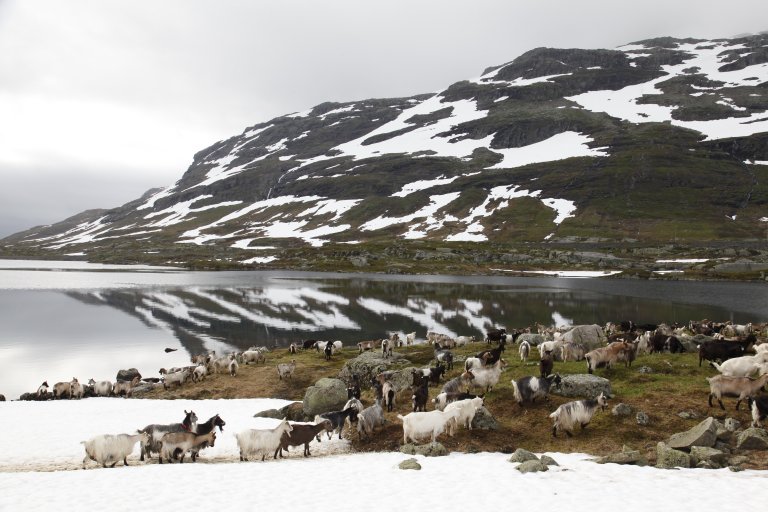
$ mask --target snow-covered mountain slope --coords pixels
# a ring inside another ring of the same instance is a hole
[[[478,78],[459,82],[438,93],[404,98],[321,104],[308,111],[287,115],[253,126],[196,154],[192,165],[176,183],[114,210],[98,211],[79,219],[14,235],[3,241],[4,250],[97,256],[108,251],[139,259],[147,251],[160,251],[169,258],[209,257],[211,251],[245,263],[269,263],[290,247],[416,240],[483,243],[530,242],[595,239],[657,241],[674,237],[681,240],[752,239],[763,237],[768,224],[766,177],[768,158],[768,35],[729,40],[655,39],[626,45],[613,50],[535,49],[508,63],[487,70]]]

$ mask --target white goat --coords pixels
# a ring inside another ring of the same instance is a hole
[[[126,397],[131,397],[133,388],[139,384],[141,380],[140,376],[136,375],[131,381],[117,380],[113,386],[113,392],[116,397],[122,394]]]
[[[73,379],[70,383],[70,398],[74,398],[81,399],[84,395],[84,388],[79,382],[77,378],[73,378]]]
[[[735,377],[748,377],[758,372],[762,373],[764,370],[762,365],[768,361],[768,352],[761,352],[754,356],[743,356],[729,359],[720,364],[710,362],[710,365],[716,369],[723,375]]]
[[[410,346],[414,344],[416,335],[416,331],[406,334],[405,338],[405,342],[407,346]]]
[[[88,385],[93,387],[94,394],[97,396],[102,396],[109,397],[112,393],[113,385],[111,381],[100,381],[96,382],[95,380],[91,378],[88,383]]]
[[[180,463],[182,463],[187,452],[203,445],[213,447],[215,443],[215,428],[206,434],[198,434],[191,432],[169,432],[164,434],[161,439],[161,445],[159,461],[162,464],[164,456],[169,464],[176,455],[180,455]],[[193,462],[194,460],[194,452],[193,454]]]
[[[281,447],[281,439],[284,434],[290,433],[293,429],[287,419],[283,419],[274,429],[248,429],[235,434],[240,452],[240,461],[247,461],[250,456],[261,454],[263,462],[268,454],[274,454],[277,449]]]
[[[281,363],[277,365],[277,372],[280,379],[287,378],[291,378],[296,368],[296,364],[295,360],[291,360],[291,363]]]
[[[472,422],[477,412],[483,405],[483,401],[482,397],[476,397],[476,398],[461,400],[449,403],[444,409],[444,412],[449,412],[455,410],[459,411],[458,416],[448,425],[448,435],[453,436],[459,424],[470,430],[472,429]]]
[[[223,356],[218,358],[217,358],[212,361],[210,366],[212,367],[213,373],[217,374],[220,372],[228,372],[231,359],[230,356]]]
[[[485,392],[489,392],[498,382],[502,371],[506,368],[507,364],[503,359],[499,359],[495,364],[481,368],[474,368],[466,371],[461,377],[469,379],[470,384],[469,388],[478,387],[485,389]]]
[[[589,399],[569,402],[559,406],[549,417],[553,419],[553,427],[552,434],[555,438],[559,430],[564,430],[569,438],[573,435],[573,429],[578,423],[582,429],[586,428],[598,407],[605,409],[607,405],[607,397],[602,393],[595,399]]]
[[[449,426],[449,422],[454,421],[459,417],[460,411],[456,409],[449,411],[441,411],[437,410],[425,412],[412,412],[404,416],[398,414],[397,416],[403,423],[403,433],[404,444],[407,444],[409,439],[415,441],[428,435],[431,436],[431,441],[435,442],[437,436],[444,432]]]
[[[193,382],[198,382],[204,380],[208,373],[207,367],[203,364],[198,364],[192,372],[192,378]]]
[[[237,361],[236,358],[232,358],[230,362],[229,363],[228,367],[230,375],[234,377],[238,374],[237,373],[239,366]]]
[[[170,387],[174,385],[178,385],[179,387],[188,381],[192,372],[187,368],[185,368],[180,371],[172,373],[166,373],[163,382],[163,386],[166,390]]]
[[[467,345],[467,344],[475,342],[475,337],[473,336],[457,336],[459,337],[455,338],[456,346],[459,347]]]
[[[259,350],[248,350],[242,353],[243,363],[247,365],[252,362],[255,363],[261,363],[265,362],[265,356],[263,352]]]
[[[86,455],[83,460],[83,468],[85,469],[87,460],[92,460],[100,464],[106,468],[109,462],[113,468],[119,460],[123,460],[124,465],[128,465],[126,457],[132,453],[137,442],[146,443],[149,439],[149,435],[145,432],[132,435],[126,434],[110,435],[108,434],[95,436],[86,441],[81,442],[85,448]]]
[[[523,340],[520,344],[519,349],[520,361],[526,363],[530,353],[531,347],[529,341]]]

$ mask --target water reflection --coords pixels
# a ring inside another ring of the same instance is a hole
[[[741,322],[766,320],[767,287],[734,283],[673,283],[551,279],[547,278],[403,277],[251,272],[199,273],[169,273],[137,275],[125,272],[66,277],[78,286],[55,285],[59,291],[40,290],[52,282],[35,273],[28,290],[21,290],[0,271],[0,363],[5,370],[0,376],[0,392],[14,398],[24,391],[33,390],[43,381],[96,378],[114,380],[117,369],[135,367],[147,376],[155,376],[160,367],[186,364],[190,355],[212,350],[219,352],[244,349],[254,344],[281,347],[304,338],[340,339],[348,346],[364,339],[380,338],[392,332],[414,332],[422,339],[429,329],[449,334],[482,337],[487,329],[495,326],[516,327],[594,323],[630,319],[639,323],[678,322],[704,318]],[[166,355],[164,347],[180,349]]]

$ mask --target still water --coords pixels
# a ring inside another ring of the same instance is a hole
[[[550,278],[546,277],[400,276],[287,272],[193,272],[177,269],[93,265],[68,262],[24,262],[0,260],[0,391],[10,400],[25,391],[34,391],[42,381],[54,382],[77,379],[114,380],[118,369],[136,367],[145,376],[156,376],[160,367],[187,365],[190,355],[212,350],[219,352],[241,350],[255,344],[279,348],[305,338],[341,340],[347,346],[395,332],[416,332],[419,340],[430,330],[456,335],[482,335],[491,326],[518,328],[540,323],[550,325],[603,323],[628,319],[641,323],[680,322],[704,318],[741,323],[768,321],[768,285],[757,283],[701,282]],[[178,349],[166,354],[165,348]]]

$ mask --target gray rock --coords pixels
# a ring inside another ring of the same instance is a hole
[[[602,464],[611,463],[633,465],[647,465],[647,461],[638,450],[621,450],[623,451],[595,459],[595,462]]]
[[[636,414],[636,421],[638,425],[643,426],[647,426],[650,422],[650,418],[645,412],[641,411]]]
[[[670,438],[668,442],[669,447],[674,448],[689,448],[693,446],[700,446],[713,447],[717,439],[716,433],[718,428],[713,417],[709,417],[688,431],[674,434]]]
[[[733,472],[739,472],[744,471],[744,468],[740,467],[742,466],[737,466],[731,465],[733,466],[729,466],[728,469]]]
[[[677,467],[688,468],[691,466],[690,456],[686,453],[672,448],[663,442],[658,442],[656,452],[657,457],[656,462],[656,467],[668,469]]]
[[[141,379],[141,375],[136,368],[132,368],[128,369],[122,369],[117,372],[116,380],[131,381],[137,376]]]
[[[509,462],[516,463],[520,463],[531,460],[540,460],[537,456],[531,452],[521,448],[518,448],[512,455],[509,460]]]
[[[547,466],[559,466],[559,464],[552,458],[546,455],[542,455],[540,459],[539,459],[541,463],[545,464]]]
[[[568,332],[564,333],[562,338],[564,342],[569,343],[582,344],[588,351],[602,346],[606,340],[606,337],[601,326],[597,325],[579,325],[573,327]]]
[[[736,447],[739,449],[750,450],[763,450],[768,449],[768,433],[763,429],[750,427],[746,429],[738,435]]]
[[[442,456],[446,456],[450,453],[445,446],[438,442],[422,445],[408,444],[403,445],[400,449],[401,452],[410,455],[421,455],[431,457]]]
[[[301,422],[313,419],[313,417],[309,418],[303,412],[303,402],[295,402],[278,409],[270,409],[254,414],[254,417],[261,417],[277,419],[287,419],[291,421],[297,421]]]
[[[696,419],[700,417],[699,414],[694,411],[682,411],[677,414],[680,418],[687,419]]]
[[[573,375],[566,375],[562,377],[560,385],[551,389],[551,393],[561,396],[575,398],[595,398],[604,392],[608,397],[612,396],[610,381],[602,377],[588,374],[575,374]]]
[[[733,456],[728,459],[728,464],[734,466],[739,466],[749,461],[749,458],[745,456],[741,455],[735,455],[737,456]]]
[[[631,415],[632,411],[632,407],[624,403],[620,403],[612,408],[612,415],[617,416],[627,416]]]
[[[524,333],[519,336],[517,340],[516,340],[519,345],[522,341],[526,341],[532,346],[536,346],[547,340],[543,335],[532,333]]]
[[[691,447],[690,455],[691,463],[698,467],[699,462],[704,462],[715,468],[724,467],[727,463],[727,454],[717,449],[698,446]]]
[[[735,432],[737,430],[741,427],[741,423],[737,420],[729,417],[725,419],[724,424],[725,429],[726,429],[731,432]]]
[[[717,441],[722,442],[729,442],[733,436],[733,432],[728,430],[724,427],[718,427],[716,433]]]
[[[303,401],[303,412],[305,416],[312,418],[317,414],[341,409],[347,401],[347,387],[345,383],[338,379],[322,378],[306,390]]]
[[[528,473],[548,471],[549,467],[540,460],[529,460],[524,462],[523,462],[516,467],[518,471],[524,474]]]
[[[421,466],[415,458],[411,458],[403,461],[398,465],[399,469],[408,470],[408,469],[413,470],[421,470]]]
[[[472,424],[472,429],[487,430],[499,430],[499,424],[491,414],[485,407],[481,407],[476,413],[473,419]]]
[[[638,372],[644,374],[649,374],[654,373],[654,371],[651,367],[647,366],[640,366],[642,367],[638,368]]]
[[[390,380],[398,390],[409,388],[412,382],[411,363],[400,354],[394,352],[392,357],[386,358],[383,357],[380,350],[372,350],[361,354],[357,357],[351,360],[346,362],[344,366],[339,373],[338,378],[347,383],[351,383],[353,374],[358,376],[362,387],[368,388],[373,378],[384,372],[389,372]]]

